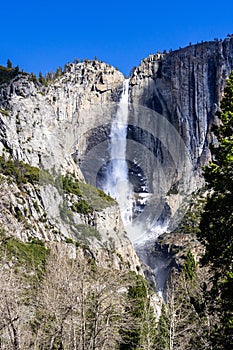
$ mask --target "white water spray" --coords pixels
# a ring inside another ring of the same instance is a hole
[[[107,168],[105,182],[102,188],[107,194],[116,199],[119,204],[121,213],[122,220],[129,237],[134,244],[138,244],[143,243],[151,237],[158,236],[157,231],[157,225],[152,223],[150,217],[148,218],[141,217],[142,222],[139,222],[135,225],[133,221],[133,215],[135,217],[135,209],[137,205],[142,206],[146,205],[152,194],[143,192],[134,194],[133,190],[133,186],[130,182],[128,176],[128,170],[126,150],[127,150],[127,131],[129,107],[129,79],[126,79],[123,83],[123,89],[116,114],[111,127],[110,140],[110,159],[111,161]]]
[[[117,111],[115,119],[112,124],[111,129],[110,140],[111,142],[110,146],[110,150],[111,162],[107,169],[106,183],[103,188],[105,192],[109,194],[116,199],[119,204],[122,218],[124,225],[128,225],[132,220],[132,211],[133,207],[132,194],[132,186],[129,181],[128,176],[128,167],[126,159],[127,134],[128,112],[129,84],[129,79],[126,79],[123,83],[123,90]]]

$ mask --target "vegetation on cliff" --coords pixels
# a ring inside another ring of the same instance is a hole
[[[20,161],[15,161],[11,158],[6,159],[4,155],[0,155],[0,173],[3,175],[7,176],[12,179],[15,180],[18,185],[27,183],[28,182],[33,184],[34,183],[38,183],[40,178],[39,173],[40,175],[40,171],[39,168],[31,166]]]
[[[153,340],[152,323],[155,327],[153,312],[149,302],[150,290],[146,282],[143,278],[128,270],[127,265],[120,271],[100,264],[93,258],[90,250],[86,247],[77,247],[72,242],[64,243],[45,243],[38,241],[24,243],[8,237],[2,232],[2,243],[0,247],[0,296],[1,300],[0,311],[0,339],[1,349],[7,350],[46,349],[74,349],[78,350],[95,349],[135,349],[145,345]]]
[[[188,211],[176,231],[176,235],[188,234],[199,239],[203,246],[203,258],[197,249],[196,254],[201,260],[196,260],[191,251],[176,262],[184,264],[180,267],[181,273],[174,268],[168,281],[166,295],[167,300],[162,309],[162,313],[158,325],[158,332],[159,336],[156,349],[167,350],[207,349],[224,350],[233,348],[233,303],[232,299],[233,283],[233,241],[232,237],[233,221],[233,118],[233,71],[226,83],[224,94],[221,104],[221,110],[217,113],[219,118],[219,125],[214,125],[212,129],[216,137],[216,145],[211,147],[212,155],[212,161],[204,169],[204,176],[208,186],[195,195]],[[207,199],[205,193],[208,189]]]
[[[18,75],[19,71],[19,67],[11,68],[13,67],[5,67],[0,65],[0,85],[6,83],[7,83]]]
[[[11,232],[7,220],[1,220],[0,245],[0,346],[2,350],[51,349],[133,349],[152,340],[154,336],[151,330],[151,325],[147,320],[152,320],[155,327],[155,318],[150,302],[152,291],[142,277],[131,271],[129,263],[120,254],[103,247],[100,253],[102,257],[99,261],[89,246],[89,238],[101,239],[101,235],[93,225],[76,223],[73,217],[77,212],[87,220],[94,210],[102,210],[108,206],[115,205],[115,201],[101,191],[76,179],[73,174],[60,175],[14,160],[8,155],[0,157],[1,189],[1,208],[4,213],[14,204],[6,201],[6,194],[13,188],[10,199],[20,203],[12,212],[16,216],[10,220],[15,222],[16,232]],[[17,231],[24,221],[32,219],[32,208],[36,212],[33,223],[37,216],[40,224],[50,225],[49,215],[43,214],[43,203],[40,197],[35,195],[42,186],[55,187],[65,206],[63,210],[64,218],[74,230],[74,239],[68,238],[61,243],[30,238],[25,234],[26,242],[16,238]],[[121,267],[118,271],[111,264],[115,257]],[[28,203],[34,203],[30,211],[26,211]],[[33,196],[33,202],[28,201],[30,196]]]
[[[220,121],[220,126],[215,126],[213,129],[219,143],[217,147],[212,147],[212,151],[213,159],[205,169],[204,174],[206,180],[211,191],[208,197],[201,220],[199,236],[206,248],[204,262],[210,264],[213,272],[213,284],[210,295],[213,310],[218,317],[220,322],[215,324],[211,334],[211,340],[214,349],[233,349],[233,301],[232,297],[233,285],[233,207],[233,71],[227,81],[221,105],[221,110],[218,114]]]

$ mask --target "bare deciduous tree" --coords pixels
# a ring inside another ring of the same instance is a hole
[[[113,349],[120,340],[120,334],[119,330],[128,323],[130,323],[130,318],[127,314],[126,310],[127,298],[127,288],[129,283],[129,279],[126,272],[116,271],[98,266],[92,261],[88,261],[80,252],[76,259],[69,258],[66,250],[62,249],[58,251],[51,252],[50,257],[47,263],[46,276],[42,284],[38,300],[37,315],[34,321],[35,327],[35,338],[34,349],[53,349],[55,345],[59,349],[88,350],[96,350]]]

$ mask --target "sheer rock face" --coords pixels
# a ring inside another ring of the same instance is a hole
[[[0,154],[10,154],[16,160],[21,160],[34,166],[60,169],[64,172],[75,172],[79,179],[83,180],[83,173],[72,157],[82,161],[90,150],[95,149],[100,143],[107,150],[111,122],[116,112],[124,78],[123,74],[107,64],[96,61],[88,61],[81,63],[67,65],[64,73],[46,87],[34,81],[30,75],[20,74],[7,84],[0,85]],[[153,154],[151,161],[142,150],[138,154],[134,142],[127,158],[138,166],[143,165],[142,169],[151,180],[152,190],[164,185],[157,182],[162,178],[156,175],[156,160],[162,164],[161,168],[165,175],[173,176],[176,166],[173,155],[170,151],[175,148],[176,140],[171,139],[171,134],[161,129],[162,123],[151,124],[151,130],[143,130],[143,124],[138,122],[143,119],[143,108],[147,108],[152,122],[154,111],[166,119],[169,132],[169,125],[173,125],[185,143],[192,167],[192,174],[200,173],[201,166],[207,162],[210,156],[209,145],[213,138],[210,132],[211,123],[215,122],[215,113],[218,108],[226,79],[233,68],[233,38],[229,37],[223,41],[206,42],[169,53],[152,55],[142,61],[139,67],[135,69],[130,80],[130,99],[135,113],[130,113],[132,124],[128,129],[128,138],[143,145]],[[112,232],[110,236],[114,237],[115,227],[119,227],[124,245],[127,241],[124,237],[123,227],[117,217],[120,213],[116,211],[114,215],[107,211],[92,218],[80,218],[79,224],[87,224],[91,220],[107,236],[109,226]],[[62,239],[70,235],[62,226],[46,231],[45,225],[37,223],[35,231],[28,229],[28,236],[33,231],[32,236],[48,240],[53,239],[62,232]],[[166,201],[169,208],[164,214],[176,212],[176,203],[180,203],[179,199],[180,187],[175,174],[172,184],[173,188],[168,187],[165,192],[171,190]],[[12,232],[15,231],[19,237],[23,238],[24,227],[18,226],[18,221],[10,218],[12,214],[9,210],[9,221],[12,225]],[[166,139],[153,139],[153,134],[167,136],[171,143],[166,144]],[[28,221],[38,221],[36,210],[32,209],[32,218]],[[43,204],[32,188],[31,192],[43,209]],[[10,201],[18,201],[13,198],[5,202],[4,206],[6,210]],[[176,161],[181,162],[183,155],[176,151],[179,155]],[[49,219],[54,226],[52,212]],[[24,207],[19,204],[23,216]],[[27,209],[34,204],[32,199]],[[5,198],[10,198],[10,190]],[[57,209],[55,204],[50,209]],[[136,126],[140,124],[142,128]]]
[[[75,171],[81,179],[81,173],[71,156],[75,154],[76,158],[82,161],[90,150],[102,142],[107,144],[110,130],[110,124],[115,114],[124,76],[113,67],[95,60],[76,64],[72,63],[67,65],[64,74],[46,87],[33,82],[28,75],[22,75],[15,78],[11,82],[0,87],[0,150],[7,149],[15,159],[23,160],[35,166],[43,165],[48,168],[62,166],[64,170]],[[134,125],[140,124],[134,118],[143,119],[140,108],[145,107],[162,115],[178,132],[183,139],[187,148],[187,152],[191,160],[194,172],[207,162],[210,156],[208,146],[213,139],[209,131],[221,98],[225,81],[233,67],[233,38],[229,37],[223,41],[208,42],[187,47],[170,53],[151,55],[142,61],[139,67],[135,69],[130,80],[130,94],[132,105],[140,107],[138,113],[132,115]],[[159,140],[150,139],[149,134],[138,128],[130,127],[127,136],[137,142],[143,142],[146,147],[151,149],[158,160],[162,162],[167,173],[174,163],[168,146]],[[128,159],[132,161],[138,157],[129,151]],[[152,168],[149,162],[145,164],[147,169]],[[152,136],[155,130],[151,130]],[[139,155],[138,164],[141,160]]]
[[[176,129],[184,141],[187,148],[187,153],[191,161],[191,175],[195,180],[190,187],[190,193],[202,184],[201,167],[209,161],[211,156],[209,148],[210,144],[215,140],[210,130],[212,123],[217,123],[216,112],[219,108],[226,80],[233,69],[233,35],[222,41],[207,42],[187,47],[170,53],[151,55],[142,61],[139,67],[134,70],[130,83],[131,101],[132,105],[147,107],[160,114],[161,119],[165,117]],[[140,247],[136,247],[138,254],[145,263],[150,266],[156,276],[158,287],[163,289],[172,267],[176,265],[177,261],[173,259],[170,249],[174,242],[174,236],[177,243],[179,241],[177,235],[171,235],[167,234],[165,246],[161,241],[149,241]],[[165,177],[169,168],[172,163],[169,154],[171,150],[171,145],[147,139],[147,147],[153,150],[154,155],[165,170]],[[165,199],[173,215],[180,206],[182,200],[178,182],[175,182]],[[135,128],[130,132],[138,143],[146,136],[146,132]],[[169,222],[169,230],[174,229],[178,220],[182,219],[182,213]],[[149,160],[144,160],[147,169],[151,169],[150,177],[153,178],[156,170],[151,167]],[[190,246],[185,242],[180,242],[180,249]],[[195,242],[189,247],[195,256]],[[143,112],[137,116],[143,118]],[[152,134],[156,134],[155,130],[151,130]],[[175,205],[180,202],[177,209]],[[139,160],[135,157],[135,161]]]
[[[150,108],[165,117],[178,131],[184,140],[189,152],[193,164],[194,170],[204,164],[210,156],[208,148],[209,142],[211,141],[210,126],[215,117],[215,113],[218,108],[223,91],[225,80],[233,69],[233,38],[232,36],[222,41],[205,42],[200,44],[190,46],[170,53],[151,55],[142,61],[139,67],[135,69],[131,79],[131,103],[143,106]]]
[[[96,61],[87,62],[67,65],[64,74],[46,87],[34,81],[30,75],[20,74],[7,84],[0,85],[0,154],[4,154],[6,158],[11,155],[14,160],[21,161],[37,167],[61,170],[62,173],[75,172],[79,179],[83,181],[83,175],[79,167],[73,158],[73,154],[78,150],[82,153],[86,151],[86,139],[91,134],[90,129],[98,130],[98,126],[110,123],[111,113],[103,113],[115,108],[124,77],[121,73],[109,65]],[[64,193],[62,194],[53,186],[41,184],[32,185],[30,184],[20,187],[14,182],[9,183],[6,177],[1,177],[0,219],[1,227],[5,229],[7,234],[15,236],[23,240],[34,238],[50,241],[63,241],[69,238],[75,239],[75,232],[71,231],[69,226],[61,214]],[[118,206],[114,205],[99,211],[94,211],[88,214],[73,212],[72,217],[73,223],[78,227],[76,235],[80,235],[79,228],[86,227],[95,228],[101,235],[101,241],[95,239],[89,244],[94,255],[102,256],[102,260],[111,261],[114,267],[121,269],[124,263],[137,273],[140,262],[131,244],[124,231]],[[72,209],[68,200],[68,210]],[[114,250],[114,254],[108,254]]]
[[[74,163],[71,156],[77,148],[81,155],[86,146],[86,136],[91,129],[110,121],[112,112],[104,113],[114,107],[124,78],[122,74],[107,64],[96,61],[87,62],[67,65],[65,73],[46,88],[33,82],[29,75],[19,75],[8,84],[2,85],[0,89],[0,150],[7,149],[15,159],[22,160],[35,166],[43,165],[47,168],[63,166],[64,171],[77,171],[80,178],[83,176]]]
[[[153,193],[158,193],[161,187],[160,195],[164,197],[169,211],[164,212],[169,220],[169,230],[173,229],[179,220],[179,209],[188,202],[188,195],[203,185],[202,168],[209,161],[211,156],[209,146],[215,139],[210,130],[212,123],[217,123],[216,112],[219,107],[226,79],[233,69],[233,35],[222,41],[205,42],[200,44],[194,45],[169,53],[151,55],[147,58],[143,59],[140,65],[134,69],[130,82],[130,100],[131,104],[128,137],[135,142],[146,147],[150,152],[135,152],[134,147],[128,142],[127,153],[127,158],[139,166],[143,165],[143,169],[150,180],[149,187]],[[157,223],[162,224],[162,217]]]

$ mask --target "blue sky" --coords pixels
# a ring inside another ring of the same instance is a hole
[[[158,51],[168,50],[186,46],[189,42],[196,43],[204,40],[212,40],[216,37],[225,38],[228,33],[233,33],[233,2],[228,0],[220,2],[200,0],[192,1],[151,1],[124,0],[114,1],[82,1],[76,0],[58,1],[36,1],[4,0],[1,4],[0,31],[0,64],[5,65],[8,58],[12,61],[13,65],[18,65],[26,71],[38,74],[39,70],[45,73],[74,60],[74,58],[83,59],[87,58],[91,59],[95,57],[119,68],[126,76],[132,67],[139,64],[142,58]]]

